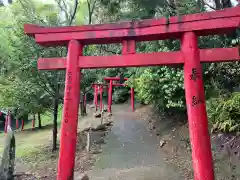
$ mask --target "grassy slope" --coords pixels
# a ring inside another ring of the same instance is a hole
[[[52,125],[52,118],[53,116],[51,112],[46,112],[46,113],[42,115],[42,124],[43,128],[41,129],[36,128],[35,130],[31,130],[32,126],[31,120],[27,125],[26,123],[24,130],[26,131],[19,131],[15,133],[16,141],[16,156],[20,158],[33,155],[31,154],[37,152],[35,151],[39,151],[39,146],[43,145],[44,144],[49,144],[49,141],[51,141]],[[4,133],[0,133],[0,152],[2,152],[4,145]],[[58,114],[58,127],[60,127],[60,123],[62,118],[62,105],[59,109]],[[38,121],[36,121],[36,127],[38,127]]]

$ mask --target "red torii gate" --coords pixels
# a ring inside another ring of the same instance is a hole
[[[68,45],[68,54],[67,58],[40,58],[38,62],[38,68],[41,70],[51,70],[66,69],[66,80],[63,117],[60,144],[60,149],[57,180],[68,180],[73,179],[75,156],[78,114],[80,79],[80,70],[86,68],[134,67],[184,64],[184,82],[188,115],[190,137],[191,141],[194,173],[195,180],[214,180],[213,164],[212,159],[210,139],[208,129],[208,124],[205,103],[201,63],[232,61],[240,60],[240,51],[238,48],[198,49],[197,37],[202,36],[216,34],[230,33],[240,27],[240,7],[235,7],[213,12],[209,12],[166,18],[101,25],[94,25],[70,27],[52,27],[48,28],[25,24],[25,31],[28,35],[33,36],[38,44],[47,46]],[[170,38],[181,39],[181,51],[173,52],[160,52],[141,54],[135,54],[135,42],[140,41],[161,40]],[[123,55],[107,56],[83,56],[83,46],[91,44],[103,44],[106,43],[122,43],[123,47]]]
[[[111,113],[112,111],[111,112],[112,98],[112,92],[113,86],[126,86],[126,84],[113,84],[113,81],[120,81],[120,77],[106,77],[103,79],[107,82],[109,81],[108,97],[108,112]],[[133,113],[135,108],[134,106],[135,102],[134,104],[134,89],[132,88],[130,89],[131,99],[131,106]],[[125,81],[129,79],[127,78],[123,78],[124,81],[125,79]]]
[[[99,102],[100,106],[100,110],[103,110],[104,106],[102,102],[103,94],[103,88],[104,86],[108,86],[107,84],[95,83],[93,83],[92,86],[94,89],[94,102],[96,110],[97,112],[98,106],[98,90],[100,93],[100,104]]]

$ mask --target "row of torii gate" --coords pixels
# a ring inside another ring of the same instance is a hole
[[[147,66],[160,66],[165,65],[170,66],[184,64],[184,81],[189,129],[192,151],[192,162],[195,180],[214,180],[213,162],[212,157],[210,139],[208,129],[208,122],[206,110],[203,80],[201,63],[236,61],[240,60],[240,48],[225,48],[203,49],[198,49],[198,36],[201,36],[232,33],[238,28],[240,28],[240,7],[236,7],[218,11],[170,17],[169,19],[164,18],[111,24],[95,25],[68,27],[42,27],[35,25],[25,24],[25,33],[34,37],[36,42],[43,46],[68,46],[68,54],[66,58],[40,58],[38,61],[38,70],[55,70],[66,69],[65,91],[63,117],[61,128],[60,148],[57,179],[60,180],[72,180],[74,172],[75,156],[77,132],[80,80],[80,69],[93,68],[140,67]],[[171,52],[136,53],[136,42],[143,41],[164,40],[167,39],[181,39],[181,51]],[[106,56],[83,56],[83,47],[92,44],[109,44],[111,43],[122,43],[122,55]]]
[[[107,91],[108,89],[108,112],[111,113],[112,111],[111,107],[112,105],[112,97],[113,87],[125,87],[128,85],[122,82],[128,80],[128,78],[115,77],[105,77],[104,79],[107,83],[109,80],[109,84],[95,83],[92,84],[92,86],[94,89],[94,102],[96,109],[97,112],[99,106],[101,112],[104,108],[103,101],[103,91],[105,87]],[[134,98],[134,88],[130,88],[131,106],[132,111],[134,111],[135,107]],[[98,94],[100,94],[99,104],[98,102]],[[115,81],[120,81],[120,83],[112,83]],[[85,97],[84,104],[86,104],[86,99]]]

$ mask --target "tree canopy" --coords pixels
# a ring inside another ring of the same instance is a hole
[[[67,53],[66,47],[44,48],[37,45],[32,38],[25,35],[23,31],[23,24],[28,23],[37,24],[45,26],[60,26],[73,25],[92,24],[139,19],[166,17],[208,11],[213,11],[236,5],[228,1],[215,0],[211,2],[200,0],[182,0],[178,1],[170,0],[150,0],[54,0],[50,1],[24,0],[9,1],[6,3],[0,2],[1,32],[0,37],[1,41],[0,48],[0,108],[11,108],[16,110],[18,117],[25,113],[42,113],[48,110],[52,110],[54,100],[56,96],[61,104],[64,90],[65,75],[65,71],[37,71],[37,59],[40,57],[65,57]],[[185,110],[185,103],[183,81],[183,72],[182,67],[172,68],[163,66],[161,67],[127,68],[97,69],[95,70],[83,70],[81,80],[81,91],[84,93],[91,92],[91,83],[98,82],[103,82],[103,77],[108,76],[116,76],[121,73],[130,78],[128,82],[129,86],[134,87],[137,95],[138,100],[146,104],[154,104],[160,111]],[[240,67],[239,62],[233,62],[229,63],[217,63],[205,64],[203,67],[206,97],[210,101],[214,98],[221,97],[222,101],[232,97],[232,92],[239,92],[240,72]],[[231,47],[239,44],[239,30],[236,34],[229,36],[230,35],[199,37],[199,48]],[[157,41],[137,43],[137,52],[152,52],[173,51],[181,49],[179,40],[166,40],[164,41]],[[94,45],[84,47],[84,55],[106,55],[121,54],[121,47],[118,43],[108,45]],[[121,88],[116,88],[114,98],[116,102],[122,100],[122,97],[127,97],[128,91]]]

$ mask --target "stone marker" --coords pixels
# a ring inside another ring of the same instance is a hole
[[[7,131],[7,132],[5,140],[3,155],[1,160],[0,169],[0,179],[3,180],[12,180],[14,179],[14,175],[15,159],[15,138],[14,133],[9,125],[8,124]]]

